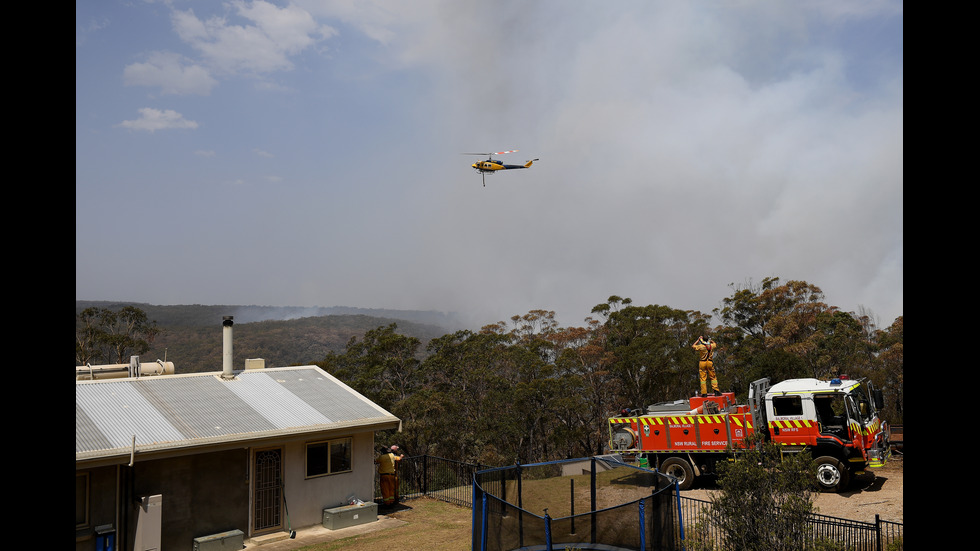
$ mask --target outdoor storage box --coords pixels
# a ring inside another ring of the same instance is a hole
[[[369,502],[361,505],[347,505],[338,507],[323,509],[322,516],[322,524],[324,528],[334,530],[356,525],[377,521],[377,504],[373,502]]]
[[[237,551],[243,549],[244,532],[238,529],[193,539],[193,551]]]

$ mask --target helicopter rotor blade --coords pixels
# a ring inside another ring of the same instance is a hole
[[[502,151],[498,152],[484,153],[461,153],[464,155],[497,155],[511,153],[519,151],[515,149],[515,150]]]

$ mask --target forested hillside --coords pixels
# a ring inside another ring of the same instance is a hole
[[[223,316],[234,316],[236,324],[263,321],[286,321],[309,317],[342,316],[363,316],[388,320],[399,320],[440,327],[447,331],[462,328],[457,316],[449,313],[428,311],[356,308],[339,306],[327,307],[288,307],[245,305],[155,305],[143,303],[115,301],[86,301],[76,300],[76,315],[86,308],[94,307],[116,310],[126,306],[133,306],[145,312],[148,318],[165,327],[184,326],[220,326]]]
[[[872,315],[849,313],[823,302],[822,290],[806,282],[767,278],[757,287],[736,288],[712,314],[660,305],[634,305],[629,298],[614,296],[594,307],[585,327],[559,327],[551,311],[535,310],[474,332],[462,330],[431,340],[427,346],[387,326],[374,329],[339,353],[329,354],[321,366],[403,420],[404,433],[389,436],[411,454],[426,454],[489,465],[521,464],[604,453],[609,437],[606,419],[624,408],[644,410],[650,404],[690,397],[699,390],[698,361],[691,344],[708,334],[719,344],[714,360],[720,387],[734,392],[744,404],[750,382],[766,376],[774,384],[788,378],[829,378],[843,375],[868,379],[885,394],[884,420],[901,425],[904,406],[903,369],[903,317],[898,317],[886,327],[878,327]],[[417,360],[422,349],[427,353],[422,361]]]
[[[490,465],[528,463],[603,453],[609,437],[606,419],[625,408],[641,410],[651,404],[689,397],[698,391],[698,361],[691,344],[708,335],[718,344],[713,361],[721,390],[732,390],[744,404],[750,382],[766,376],[773,383],[792,378],[827,379],[843,375],[870,381],[885,394],[884,420],[902,425],[904,410],[904,323],[902,315],[881,327],[870,312],[846,312],[825,302],[821,288],[806,282],[767,278],[757,285],[736,287],[712,314],[662,305],[636,305],[627,297],[612,296],[593,308],[583,327],[559,327],[552,311],[536,310],[473,331],[365,315],[330,315],[279,321],[249,317],[248,307],[210,306],[161,307],[125,304],[76,305],[76,361],[123,358],[136,349],[145,361],[172,360],[178,373],[221,370],[222,364],[222,316],[235,315],[234,350],[236,369],[242,369],[246,358],[264,358],[269,367],[315,363],[403,420],[405,430],[398,434],[379,434],[380,444],[398,443],[411,455],[425,454]]]
[[[220,371],[222,367],[222,318],[228,315],[234,316],[234,345],[235,369],[242,369],[246,358],[261,358],[266,360],[267,367],[314,364],[321,361],[331,352],[342,352],[352,337],[362,337],[367,330],[395,323],[400,333],[427,342],[452,330],[454,322],[451,317],[437,312],[425,312],[344,308],[288,308],[257,306],[193,305],[164,306],[127,302],[76,301],[76,324],[78,315],[88,307],[117,311],[129,305],[142,310],[150,323],[155,322],[159,333],[153,338],[148,351],[140,355],[143,362],[162,360],[173,362],[177,373]],[[118,359],[112,358],[104,362],[115,363]]]

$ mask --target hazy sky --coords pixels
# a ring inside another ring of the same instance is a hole
[[[554,310],[562,326],[580,326],[592,308],[614,294],[648,304],[710,312],[738,286],[773,276],[807,281],[823,289],[827,302],[846,311],[870,310],[885,327],[903,312],[903,3],[891,1],[538,1],[382,0],[76,1],[76,299],[178,304],[325,306],[436,310],[466,315],[477,327],[536,309]],[[508,164],[539,157],[533,168],[490,175],[484,188],[466,153],[510,150]]]

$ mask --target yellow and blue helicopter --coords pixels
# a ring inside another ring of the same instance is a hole
[[[497,159],[493,159],[493,155],[500,155],[515,152],[519,150],[510,150],[501,152],[485,153],[463,153],[466,155],[486,155],[487,159],[473,163],[471,166],[483,175],[483,184],[485,188],[485,177],[486,173],[493,174],[498,171],[512,169],[522,169],[531,167],[532,163],[540,159],[534,159],[526,161],[524,165],[516,164],[505,164],[501,161]]]

